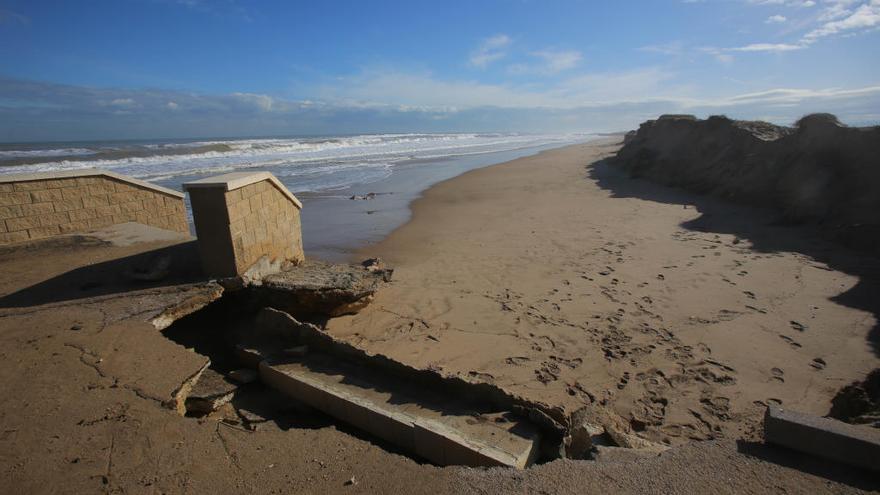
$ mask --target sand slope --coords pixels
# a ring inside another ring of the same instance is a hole
[[[396,281],[361,315],[331,320],[328,330],[374,352],[386,353],[407,363],[494,382],[514,392],[571,410],[590,404],[602,421],[621,420],[650,439],[675,444],[691,439],[750,436],[768,401],[777,401],[803,411],[826,415],[835,391],[879,364],[868,337],[878,320],[865,304],[849,304],[845,295],[858,285],[860,293],[876,293],[876,287],[801,253],[826,253],[836,266],[878,267],[877,259],[861,258],[798,229],[772,226],[770,214],[630,179],[598,161],[619,149],[619,139],[555,150],[469,173],[435,186],[413,205],[414,219],[384,241],[360,254],[381,256],[396,267]]]

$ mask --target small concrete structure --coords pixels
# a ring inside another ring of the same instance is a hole
[[[113,225],[134,222],[188,235],[189,229],[186,218],[183,193],[111,172],[95,169],[24,174],[0,175],[0,245],[29,241],[63,234],[84,233]]]
[[[852,425],[836,420],[791,411],[772,405],[767,408],[764,420],[764,429],[765,441],[820,457],[859,467],[880,471],[880,431],[871,427]]]
[[[278,363],[265,359],[259,365],[260,376],[264,383],[286,394],[342,421],[372,434],[438,465],[504,466],[522,469],[533,463],[538,455],[540,436],[536,429],[524,422],[513,420],[503,413],[491,413],[475,416],[472,410],[455,408],[456,399],[451,397],[434,398],[443,402],[443,406],[439,408],[414,398],[412,391],[392,382],[392,389],[382,384],[383,379],[363,368],[355,367],[348,368],[334,358],[313,356],[296,362]]]
[[[257,277],[279,270],[282,263],[286,261],[298,264],[304,260],[302,245],[300,219],[301,202],[269,172],[237,172],[203,179],[184,184],[184,189],[189,192],[202,263],[206,273],[212,276],[227,277],[246,275]]]

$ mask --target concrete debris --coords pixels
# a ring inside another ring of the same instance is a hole
[[[356,313],[371,302],[384,279],[385,272],[372,272],[356,265],[331,264],[317,261],[307,261],[289,270],[264,277],[261,286],[252,286],[253,296],[263,306],[275,307],[291,314],[337,316]]]
[[[232,399],[237,388],[237,384],[221,374],[208,367],[201,375],[196,383],[192,387],[185,401],[186,412],[189,414],[208,414],[218,409]]]
[[[880,428],[880,367],[870,372],[864,380],[852,383],[842,388],[832,400],[832,406],[828,416],[839,420],[854,424],[865,424]]]
[[[657,453],[669,450],[668,446],[649,441],[635,435],[609,425],[605,426],[605,432],[614,443],[619,447]]]
[[[764,434],[766,442],[797,450],[808,454],[854,466],[880,471],[880,430],[868,426],[852,425],[833,419],[814,416],[784,409],[771,404],[766,411],[764,419]]]
[[[258,374],[254,369],[239,369],[231,371],[227,376],[232,380],[240,384],[247,384],[255,382],[258,378]]]

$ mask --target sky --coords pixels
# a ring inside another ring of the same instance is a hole
[[[810,112],[832,112],[852,126],[880,123],[880,0],[645,0],[641,1],[481,0],[404,1],[112,0],[53,1],[35,0],[0,0],[0,142],[74,140],[349,134],[396,132],[610,132],[635,128],[641,122],[664,113],[718,114],[788,124]]]

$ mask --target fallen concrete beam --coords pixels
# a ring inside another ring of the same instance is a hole
[[[364,375],[357,370],[353,373],[327,369],[326,361],[312,368],[300,362],[276,364],[264,361],[259,365],[261,379],[268,385],[327,414],[439,465],[506,466],[522,469],[534,462],[538,452],[539,437],[536,430],[526,423],[508,420],[500,414],[487,414],[477,419],[473,411],[452,411],[444,397],[445,405],[442,409],[426,405],[397,389],[393,390],[364,381]]]
[[[836,420],[795,412],[771,405],[767,409],[764,420],[764,434],[766,442],[786,447],[820,457],[859,467],[880,471],[880,431],[869,427],[852,425]]]

